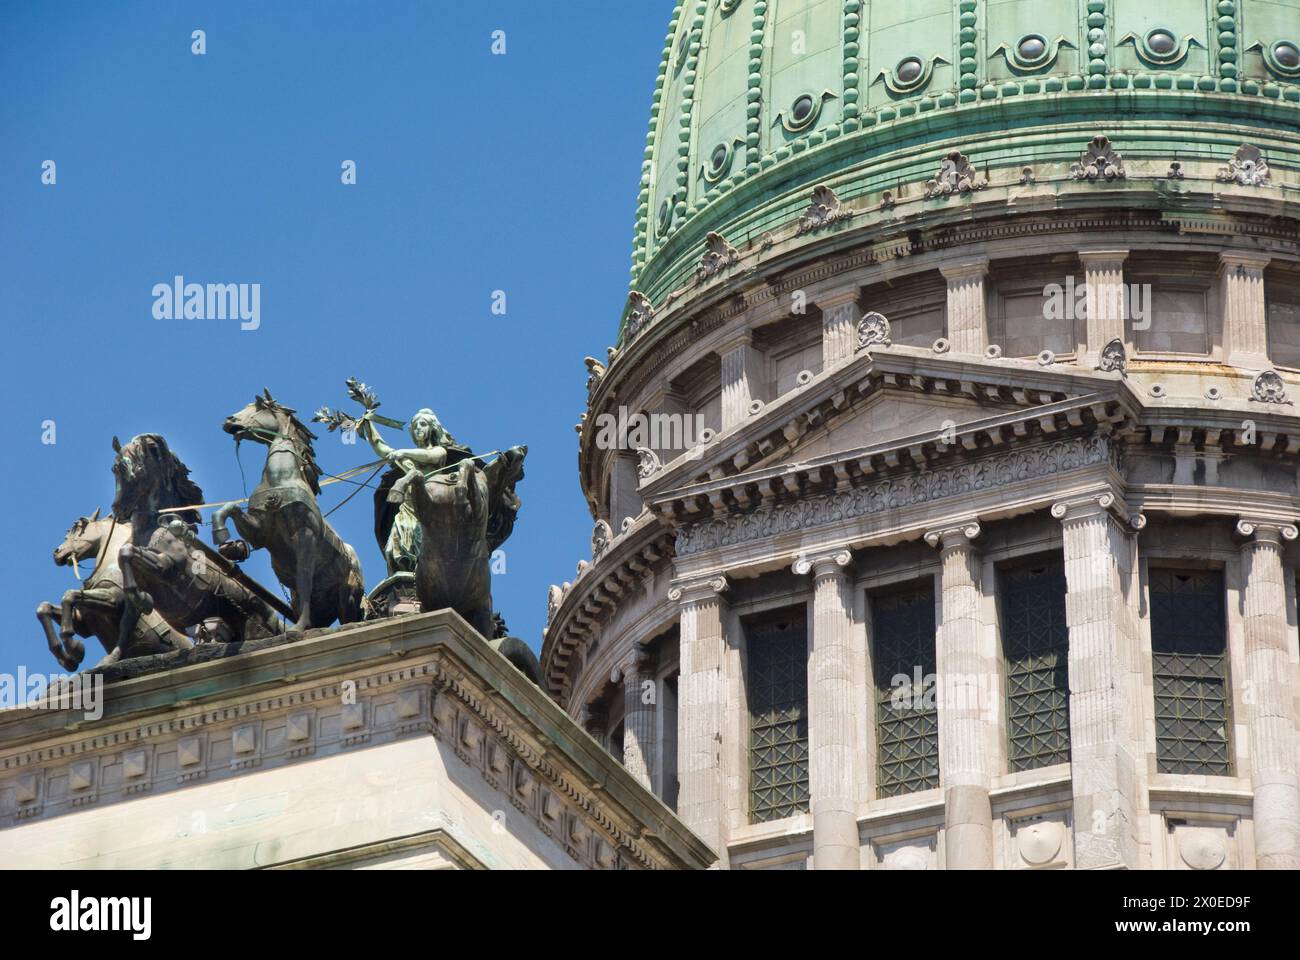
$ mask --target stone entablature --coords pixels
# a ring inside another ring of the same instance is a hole
[[[528,855],[516,848],[510,857],[541,857],[536,865],[562,866],[552,852],[563,851],[571,867],[660,869],[707,866],[712,858],[699,840],[544,694],[452,613],[440,611],[326,634],[168,672],[118,681],[106,687],[103,718],[92,722],[66,712],[27,707],[0,713],[0,862],[14,862],[28,835],[45,835],[44,822],[69,836],[97,837],[114,805],[184,794],[169,806],[202,805],[229,790],[224,783],[263,775],[281,782],[305,762],[338,761],[365,753],[374,769],[387,768],[386,756],[403,757],[396,769],[438,756],[431,768],[472,772],[476,783],[434,781],[434,795],[495,796],[499,814],[482,810],[461,822],[445,818],[439,829],[469,851],[484,848],[490,862],[494,835],[510,834],[526,847],[546,844]],[[282,824],[248,840],[247,863],[236,854],[223,865],[275,866],[261,858],[282,840]],[[297,858],[320,863],[337,857],[330,824],[321,824],[318,849],[295,832]],[[79,855],[85,865],[110,865],[119,854],[88,841]],[[202,839],[180,837],[166,852],[167,862],[185,863]],[[285,795],[293,803],[311,795],[309,769]],[[397,842],[401,837],[368,836],[367,850]],[[354,829],[364,833],[373,823],[360,814]],[[399,803],[397,793],[375,803]]]

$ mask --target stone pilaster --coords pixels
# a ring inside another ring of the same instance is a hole
[[[1082,250],[1079,255],[1084,267],[1087,287],[1085,361],[1094,366],[1104,347],[1114,339],[1126,342],[1124,317],[1127,307],[1127,295],[1124,286],[1123,266],[1129,251],[1124,249]]]
[[[1070,737],[1076,867],[1082,869],[1132,869],[1139,866],[1138,746],[1133,737],[1132,719],[1136,695],[1130,666],[1137,641],[1137,621],[1130,603],[1134,548],[1122,525],[1137,526],[1124,515],[1122,502],[1108,492],[1055,504],[1050,512],[1062,523],[1064,562],[1067,587],[1066,610],[1069,638]]]
[[[860,869],[860,844],[856,814],[854,721],[856,712],[866,706],[855,702],[853,686],[852,633],[854,627],[852,585],[846,570],[852,556],[847,549],[797,560],[793,568],[797,575],[813,574],[814,586],[812,643],[808,664],[809,720],[809,785],[814,827],[814,869]]]
[[[587,732],[591,736],[603,746],[607,746],[608,724],[608,711],[606,705],[599,703],[587,703],[582,706],[578,719],[579,723]]]
[[[669,591],[669,599],[681,605],[680,626],[680,662],[678,716],[678,757],[679,793],[677,811],[682,820],[719,855],[719,867],[727,868],[725,798],[723,787],[722,747],[726,706],[726,605],[722,595],[729,587],[725,577],[719,576],[677,584]]]
[[[764,366],[762,353],[753,346],[751,333],[747,331],[719,348],[721,359],[721,428],[725,431],[743,422],[750,414],[750,404],[755,399],[762,399]]]
[[[945,806],[945,857],[947,869],[989,869],[993,868],[992,815],[989,794],[992,773],[989,752],[989,714],[985,700],[994,687],[993,674],[980,649],[980,560],[971,542],[981,531],[978,523],[974,520],[926,532],[925,541],[941,551],[941,617],[937,631],[937,663],[939,684],[940,766]]]
[[[1221,254],[1219,275],[1223,318],[1223,338],[1226,361],[1231,365],[1262,370],[1271,366],[1268,358],[1266,309],[1264,286],[1264,271],[1270,259],[1263,255],[1228,251]]]
[[[657,745],[655,730],[657,703],[654,692],[653,657],[643,645],[636,644],[633,653],[621,667],[625,710],[623,765],[644,787],[653,790],[652,782],[657,763]]]
[[[977,259],[959,261],[941,266],[940,270],[947,282],[947,330],[952,353],[982,355],[988,345],[985,284],[989,263],[985,256]]]
[[[857,324],[861,317],[857,304],[859,290],[855,287],[819,297],[815,303],[822,312],[823,322],[823,369],[829,369],[854,357],[856,350]]]
[[[1300,785],[1297,780],[1293,671],[1287,649],[1289,633],[1287,629],[1282,541],[1297,539],[1297,527],[1288,524],[1242,518],[1237,525],[1237,533],[1247,538],[1242,548],[1244,590],[1242,619],[1245,651],[1245,684],[1251,777],[1254,794],[1253,817],[1257,867],[1261,869],[1300,869]]]
[[[623,520],[640,516],[643,506],[638,490],[639,482],[637,460],[635,454],[627,452],[619,452],[614,455],[610,480],[609,522],[615,535],[621,532]]]

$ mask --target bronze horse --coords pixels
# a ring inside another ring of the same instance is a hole
[[[491,589],[490,554],[509,537],[520,502],[513,489],[522,476],[527,446],[510,447],[488,466],[472,454],[426,477],[411,474],[406,489],[423,534],[415,572],[417,595],[424,611],[454,608],[485,638],[492,639],[495,634]]]
[[[139,617],[128,642],[123,646],[121,624],[127,602],[118,557],[119,549],[131,539],[132,526],[109,517],[101,518],[98,508],[92,516],[79,518],[68,531],[62,544],[54,550],[54,563],[60,566],[75,565],[84,561],[93,561],[93,569],[79,588],[65,592],[59,608],[47,602],[38,605],[37,615],[46,635],[50,651],[66,670],[75,670],[84,659],[85,648],[79,637],[98,637],[107,654],[95,666],[102,667],[123,659],[190,648],[193,644],[189,637],[172,629],[156,612]]]
[[[269,600],[236,572],[223,569],[220,556],[208,556],[193,535],[201,516],[195,507],[203,502],[202,490],[189,478],[189,470],[158,434],[142,434],[124,446],[114,439],[116,492],[113,509],[118,522],[128,521],[132,528],[131,538],[117,553],[128,602],[120,627],[124,643],[135,629],[139,616],[156,611],[178,631],[197,626],[210,619],[221,619],[239,641],[282,633],[284,628]]]
[[[352,623],[362,619],[363,575],[354,548],[342,541],[323,516],[317,504],[320,471],[315,462],[312,441],[317,438],[294,416],[295,411],[276,402],[267,390],[248,405],[226,419],[222,428],[239,442],[246,439],[266,444],[268,451],[260,483],[251,494],[246,512],[234,503],[221,507],[213,517],[213,542],[221,546],[230,541],[226,521],[232,519],[241,537],[255,549],[268,549],[277,579],[291,589],[295,633],[340,622]]]

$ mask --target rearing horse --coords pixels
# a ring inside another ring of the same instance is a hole
[[[84,658],[85,648],[79,637],[98,637],[107,655],[96,664],[96,669],[124,659],[193,647],[190,637],[173,629],[156,612],[141,616],[126,644],[122,645],[121,622],[127,602],[118,561],[119,549],[131,539],[132,526],[111,517],[101,518],[98,508],[92,516],[79,518],[68,531],[62,544],[54,550],[55,565],[64,566],[92,560],[93,568],[79,588],[67,591],[58,607],[46,602],[39,605],[37,615],[45,633],[51,652],[65,669],[75,670]]]
[[[127,643],[140,615],[156,611],[174,627],[183,630],[215,617],[223,621],[239,641],[283,633],[284,627],[271,603],[234,572],[223,571],[221,558],[205,554],[192,532],[201,518],[197,507],[203,500],[202,490],[189,478],[189,471],[159,434],[142,434],[123,446],[114,438],[115,459],[113,469],[118,484],[113,507],[117,520],[131,522],[131,538],[118,553],[128,603],[122,619],[122,645]]]
[[[253,491],[246,511],[235,504],[224,505],[213,516],[213,542],[219,545],[228,542],[227,518],[232,519],[241,537],[256,549],[267,548],[277,579],[291,589],[295,632],[361,620],[364,585],[359,561],[352,547],[341,540],[322,515],[317,502],[320,471],[315,462],[312,442],[316,437],[294,416],[295,411],[276,402],[267,390],[248,405],[226,419],[222,428],[239,442],[246,438],[269,446],[260,484]]]

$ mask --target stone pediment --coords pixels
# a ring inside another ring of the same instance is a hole
[[[678,488],[716,481],[766,467],[858,449],[892,438],[938,435],[946,426],[958,429],[991,418],[1011,416],[1084,396],[1132,400],[1130,392],[1113,378],[1076,370],[1053,370],[1014,361],[993,365],[892,351],[887,355],[864,355],[820,375],[807,384],[767,405],[760,413],[709,443],[671,461],[644,478],[640,488],[643,501],[657,501]]]

